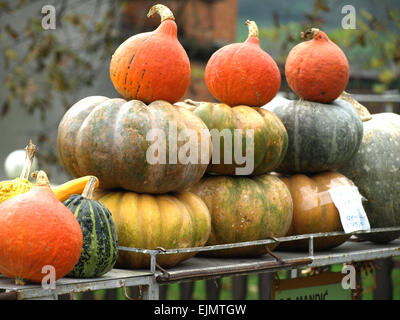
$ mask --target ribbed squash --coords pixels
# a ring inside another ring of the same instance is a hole
[[[28,179],[36,150],[36,146],[35,146],[30,139],[29,145],[25,148],[26,152],[26,156],[24,166],[22,171],[20,177],[12,180],[8,180],[0,182],[0,204],[5,201],[12,198],[17,195],[22,194],[32,189],[34,186]]]
[[[120,246],[148,249],[154,249],[161,247],[166,249],[195,247],[204,245],[209,237],[211,226],[211,218],[207,207],[199,197],[189,192],[160,195],[140,194],[122,191],[106,191],[97,189],[94,196],[110,210],[115,226]],[[146,254],[136,253],[120,250],[117,259],[117,266],[127,268],[148,268],[150,264],[150,256]],[[158,255],[157,262],[161,267],[171,267],[192,257],[196,253],[182,253],[178,254]]]
[[[352,158],[357,152],[362,140],[363,134],[363,126],[359,115],[353,106],[349,103],[341,99],[337,99],[329,104],[325,104],[301,100],[270,104],[265,106],[265,108],[275,113],[280,119],[287,130],[289,139],[288,148],[284,159],[275,171],[287,173],[314,173],[334,170],[342,166]]]
[[[107,189],[121,188],[127,190],[142,193],[164,193],[172,191],[181,191],[200,180],[207,168],[211,155],[212,146],[207,127],[202,120],[190,111],[182,107],[176,107],[165,101],[156,101],[146,106],[143,102],[136,100],[127,101],[118,98],[112,99],[100,96],[86,97],[78,102],[67,111],[59,124],[57,141],[60,160],[67,171],[74,177],[80,177],[88,175],[95,175],[100,181],[100,188]],[[180,137],[189,132],[193,134],[185,141]],[[182,153],[185,158],[188,152],[188,158],[182,160]]]
[[[79,178],[73,179],[62,184],[54,187],[52,187],[52,190],[58,199],[62,202],[66,200],[71,196],[75,194],[81,194],[84,190],[86,186],[90,179],[94,178],[95,183],[92,188],[96,189],[99,185],[99,181],[96,177],[92,176],[88,175],[90,176],[84,176]]]
[[[293,206],[291,195],[285,184],[276,176],[265,174],[253,178],[226,176],[206,176],[189,190],[199,196],[205,203],[209,209],[211,216],[212,230],[207,245],[225,244],[265,239],[272,237],[280,237],[286,235],[292,220]],[[275,248],[275,244],[264,246],[251,246],[247,247],[202,252],[202,254],[209,256],[226,257],[257,256],[267,253],[267,247],[271,250]]]
[[[109,211],[102,203],[93,199],[93,192],[98,181],[96,177],[91,177],[86,185],[82,195],[75,194],[71,196],[63,203],[75,216],[81,227],[83,235],[83,248],[79,260],[72,270],[67,276],[77,278],[84,278],[99,277],[106,273],[112,269],[116,261],[118,253],[118,241],[113,220]]]
[[[274,170],[284,158],[288,144],[288,136],[285,127],[277,116],[270,111],[255,107],[241,106],[230,107],[226,104],[222,104],[206,102],[196,102],[188,99],[183,102],[175,103],[192,111],[204,121],[211,133],[212,141],[214,149],[212,159],[207,169],[210,172],[227,175],[260,175]],[[240,164],[235,162],[237,153],[247,159],[245,162]],[[229,157],[225,158],[225,150],[227,150]],[[246,135],[252,139],[247,143]],[[235,135],[240,138],[235,140]]]
[[[309,176],[302,174],[298,174],[288,177],[281,177],[281,179],[287,186],[290,190],[293,201],[293,219],[286,236],[314,233],[343,231],[339,213],[331,198],[328,190],[336,187],[349,186],[355,186],[348,178],[341,174],[336,172],[324,172]],[[330,249],[338,246],[350,238],[350,235],[337,236],[318,238],[314,238],[314,249],[319,250]],[[282,242],[277,249],[302,250],[308,250],[308,240],[298,240],[290,242]]]
[[[357,186],[362,194],[368,201],[363,203],[371,228],[398,227],[400,226],[400,141],[400,115],[392,113],[380,113],[371,115],[373,119],[363,122],[364,130],[364,136],[360,147],[358,151],[350,161],[342,166],[339,171],[351,179]],[[392,241],[400,236],[400,232],[385,232],[383,233],[371,233],[357,236],[364,239],[379,243],[384,243]]]

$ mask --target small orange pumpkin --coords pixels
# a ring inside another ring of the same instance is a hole
[[[138,34],[131,37],[122,43],[117,49],[112,57],[110,65],[110,76],[115,88],[125,99],[130,100],[134,99],[142,101],[146,103],[150,103],[156,100],[163,100],[173,103],[178,101],[182,98],[190,83],[190,63],[186,52],[180,43],[177,38],[177,26],[174,20],[173,14],[168,8],[159,4],[152,7],[147,15],[150,17],[157,12],[161,17],[161,23],[157,29],[152,32],[147,32]]]
[[[79,259],[83,243],[83,237],[80,225],[72,212],[59,201],[51,190],[47,176],[43,171],[38,171],[36,179],[36,185],[29,191],[4,202],[0,206],[0,273],[10,278],[14,278],[17,284],[23,284],[27,280],[33,282],[41,282],[48,272],[42,267],[49,266],[54,267],[56,281],[71,271]]]
[[[213,54],[207,63],[205,71],[205,78],[206,84],[211,94],[221,102],[230,106],[243,105],[254,107],[258,107],[262,106],[274,98],[280,88],[281,82],[281,77],[279,69],[276,63],[271,56],[260,47],[258,35],[258,29],[255,21],[246,21],[246,25],[250,28],[247,40],[243,43],[238,43],[230,44],[221,48]]]
[[[324,32],[315,28],[312,28],[301,35],[305,39],[309,36],[313,36],[312,40],[306,41],[299,44],[292,48],[287,57],[285,68],[285,73],[288,85],[301,99],[324,103],[329,103],[339,97],[345,89],[349,80],[349,63],[343,51],[333,42],[329,38]]]

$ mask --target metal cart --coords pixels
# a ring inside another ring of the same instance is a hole
[[[301,268],[329,266],[335,264],[360,262],[400,256],[400,242],[399,238],[387,244],[377,244],[366,241],[358,241],[352,238],[357,234],[375,232],[400,231],[400,227],[372,229],[367,232],[354,232],[351,239],[340,246],[327,251],[321,251],[315,252],[313,242],[315,238],[343,235],[343,232],[338,232],[310,234],[230,244],[180,249],[168,249],[158,248],[154,250],[135,248],[119,247],[119,250],[137,252],[150,255],[150,270],[127,270],[115,268],[103,276],[98,278],[83,279],[63,278],[56,281],[55,289],[45,289],[39,284],[14,285],[14,280],[1,275],[0,276],[0,299],[22,300],[27,299],[58,299],[58,295],[69,294],[72,299],[75,293],[103,289],[122,288],[126,298],[126,287],[135,286],[140,287],[141,299],[158,300],[160,285],[171,283],[216,278],[227,276],[256,273],[275,272],[281,270],[296,270]],[[296,252],[274,251],[257,258],[208,258],[200,256],[196,256],[181,263],[175,267],[165,270],[157,265],[157,255],[193,252],[202,252],[210,250],[220,250],[248,246],[272,244],[278,242],[302,240],[308,239],[308,252]]]

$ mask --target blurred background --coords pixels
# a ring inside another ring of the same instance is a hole
[[[159,17],[150,19],[146,18],[147,11],[153,4],[162,3],[168,6],[174,13],[179,30],[179,40],[185,48],[191,61],[192,77],[191,84],[184,98],[214,101],[207,89],[204,80],[204,68],[211,54],[224,45],[234,42],[243,42],[247,37],[247,27],[243,24],[246,19],[255,20],[259,27],[261,46],[278,62],[282,75],[281,95],[295,99],[284,78],[284,63],[289,50],[301,41],[300,32],[312,27],[317,27],[325,31],[333,41],[341,47],[349,59],[351,76],[347,91],[373,112],[399,112],[400,64],[400,1],[394,0],[331,0],[276,1],[270,0],[168,0],[161,1],[133,0],[106,1],[102,0],[0,0],[0,180],[7,178],[3,164],[7,156],[16,149],[24,149],[30,138],[38,147],[37,159],[41,168],[47,171],[53,183],[61,183],[70,178],[58,163],[56,142],[58,125],[65,111],[82,98],[94,95],[117,97],[108,73],[111,56],[120,43],[130,36],[141,32],[154,30],[159,24]],[[42,13],[44,5],[52,5],[56,10],[56,29],[43,30],[42,20],[46,14]],[[343,29],[342,22],[348,12],[341,13],[345,5],[354,6],[356,17],[356,29]]]

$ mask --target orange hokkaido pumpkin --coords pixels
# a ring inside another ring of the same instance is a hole
[[[313,28],[301,34],[304,39],[311,35],[313,39],[301,43],[292,48],[287,57],[285,68],[285,73],[288,85],[301,99],[324,103],[329,103],[339,97],[345,89],[349,80],[349,63],[343,51],[333,42],[328,37],[324,32],[315,28]]]
[[[36,180],[36,185],[29,191],[4,202],[0,206],[0,273],[10,278],[14,278],[17,284],[23,284],[26,280],[40,283],[53,267],[55,272],[55,281],[70,272],[78,261],[81,253],[83,242],[83,237],[80,225],[72,212],[59,201],[51,190],[47,176],[43,171],[39,171]],[[42,268],[49,265],[48,269]]]
[[[115,89],[127,100],[135,99],[148,103],[158,100],[164,100],[172,103],[176,102],[182,98],[190,83],[190,63],[186,52],[180,43],[177,38],[177,26],[174,20],[173,13],[166,7],[162,5],[155,5],[150,10],[147,16],[151,17],[154,13],[158,13],[161,17],[161,23],[157,29],[152,32],[147,32],[134,35],[122,43],[113,54],[110,65],[110,76]]]
[[[254,107],[258,107],[262,106],[274,98],[280,88],[281,82],[281,77],[279,69],[276,63],[271,56],[260,47],[258,35],[258,29],[255,21],[246,21],[246,25],[250,28],[247,40],[243,43],[236,43],[225,46],[216,51],[211,57],[207,63],[205,71],[205,78],[206,84],[210,92],[217,100],[230,106],[243,105]]]

